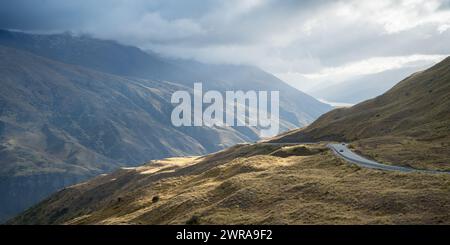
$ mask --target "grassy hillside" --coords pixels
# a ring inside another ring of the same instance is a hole
[[[206,127],[178,128],[172,126],[170,116],[173,106],[170,101],[171,95],[174,91],[192,89],[180,85],[167,82],[121,77],[51,60],[19,50],[0,46],[0,179],[0,220],[22,210],[61,187],[72,184],[101,173],[109,172],[121,166],[133,166],[149,160],[178,155],[203,154],[216,151],[239,142],[250,141],[258,138],[257,132],[250,129],[242,132],[232,128],[210,128]]]
[[[384,172],[356,167],[348,164],[337,158],[322,144],[283,147],[258,144],[256,145],[239,145],[217,153],[202,157],[174,158],[151,162],[141,167],[123,169],[62,190],[9,222],[11,224],[274,224],[450,224],[450,194],[450,175],[437,174]]]
[[[414,166],[419,168],[450,169],[450,57],[446,59],[426,71],[416,73],[401,81],[386,93],[373,99],[361,103],[349,108],[339,108],[323,115],[308,127],[290,132],[274,139],[273,142],[300,142],[321,141],[325,140],[354,142],[353,147],[370,157],[389,163]]]
[[[123,169],[62,190],[9,222],[11,224],[342,224],[450,224],[450,175],[414,172],[404,173],[368,169],[349,164],[338,158],[325,146],[326,141],[348,141],[353,151],[388,164],[407,165],[417,168],[438,169],[449,169],[449,106],[450,57],[436,66],[408,77],[383,95],[350,108],[337,109],[324,115],[308,127],[282,134],[274,138],[271,142],[295,142],[287,145],[261,143],[250,145],[237,145],[213,154],[199,157],[173,158],[150,162],[142,167]],[[295,143],[302,142],[321,141],[313,144]]]

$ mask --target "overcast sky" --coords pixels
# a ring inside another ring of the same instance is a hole
[[[0,28],[47,33],[52,32],[72,31],[76,33],[88,33],[95,37],[117,40],[122,43],[134,45],[147,50],[152,50],[171,57],[192,58],[205,62],[253,64],[268,71],[301,89],[306,90],[328,83],[338,82],[357,76],[410,66],[424,67],[438,61],[450,53],[450,2],[445,0],[369,1],[360,1],[238,0],[181,0],[177,1],[171,0],[97,0],[0,0]]]

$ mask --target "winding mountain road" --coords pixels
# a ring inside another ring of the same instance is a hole
[[[355,164],[362,167],[375,169],[391,171],[410,172],[414,172],[437,173],[443,173],[450,174],[450,171],[423,170],[405,167],[397,166],[383,164],[372,160],[367,159],[359,155],[348,149],[347,144],[343,143],[338,144],[336,143],[331,143],[326,145],[339,157],[347,161]]]
[[[346,143],[329,143],[327,146],[339,157],[349,162],[357,165],[361,167],[389,171],[412,172],[435,173],[439,173],[450,174],[450,171],[427,170],[410,168],[408,167],[396,166],[383,164],[363,157],[355,153],[348,148]],[[286,146],[304,144],[316,144],[314,143],[285,143],[263,142],[258,142],[258,144],[271,145],[275,145]]]

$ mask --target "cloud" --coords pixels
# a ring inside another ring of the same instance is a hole
[[[424,62],[437,62],[445,58],[445,55],[413,55],[409,56],[402,56],[380,57],[375,57],[360,61],[342,65],[337,67],[325,68],[318,73],[306,74],[302,74],[305,78],[313,80],[345,80],[352,76],[356,76],[372,74],[378,73],[384,71],[397,69],[409,66],[416,66]]]
[[[360,74],[366,74],[395,67],[410,65],[410,61],[426,63],[435,62],[441,57],[450,53],[450,0],[392,0],[369,1],[351,0],[347,1],[249,0],[195,0],[187,1],[165,0],[99,0],[95,1],[81,0],[37,0],[32,3],[25,0],[5,0],[0,3],[0,28],[15,29],[38,32],[61,32],[69,30],[75,32],[88,33],[95,37],[117,40],[124,43],[155,51],[167,56],[197,59],[201,61],[217,63],[235,63],[255,65],[275,74],[295,85],[303,83],[300,87],[308,87],[307,82],[317,84],[334,77],[334,80],[341,80]]]
[[[111,38],[113,37],[123,42],[129,43],[140,46],[145,45],[149,42],[156,44],[160,44],[161,43],[166,44],[188,39],[194,37],[200,37],[207,32],[197,23],[190,19],[178,18],[180,19],[169,20],[162,18],[158,12],[149,12],[135,18],[131,21],[125,22],[125,25],[123,24],[112,26],[108,22],[100,23],[99,26],[89,27],[86,32],[95,33],[100,37],[105,38]],[[101,31],[97,31],[100,25]]]
[[[277,76],[287,82],[291,82],[293,86],[303,91],[307,92],[330,86],[330,85],[348,81],[356,77],[376,74],[388,71],[397,71],[402,74],[402,68],[415,68],[416,71],[422,70],[442,60],[448,56],[446,55],[427,55],[413,54],[415,55],[403,56],[374,57],[333,67],[326,67],[315,73],[302,73],[289,71],[284,73],[276,73]],[[303,81],[300,83],[296,81]]]

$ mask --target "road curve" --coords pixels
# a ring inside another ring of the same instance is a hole
[[[349,162],[357,165],[362,167],[381,170],[390,171],[411,172],[434,173],[434,174],[439,173],[450,174],[450,171],[426,170],[421,169],[417,169],[406,167],[396,166],[383,164],[372,160],[367,159],[355,153],[348,148],[346,143],[330,143],[326,145],[339,157]],[[286,143],[279,143],[267,142],[261,141],[263,142],[255,142],[262,145],[285,146],[306,144],[317,144],[317,142],[302,142],[294,143],[296,142]]]
[[[388,165],[376,162],[365,158],[359,155],[348,149],[347,144],[343,143],[338,144],[336,143],[331,143],[326,145],[338,156],[349,162],[353,163],[359,166],[369,168],[381,170],[393,171],[408,172],[413,172],[436,173],[445,173],[449,174],[450,172],[448,171],[424,170],[417,169],[405,167]]]

